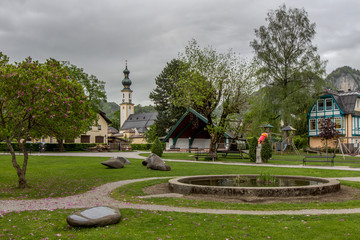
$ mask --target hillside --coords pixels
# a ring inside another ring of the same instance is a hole
[[[348,66],[344,66],[336,69],[327,76],[326,81],[330,84],[337,90],[341,90],[345,91],[352,90],[356,90],[360,91],[360,71],[352,68]]]
[[[101,105],[101,110],[106,113],[107,117],[112,118],[112,117],[114,113],[115,112],[119,110],[119,105],[117,103],[113,102],[102,102]]]

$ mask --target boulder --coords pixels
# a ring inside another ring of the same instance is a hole
[[[126,164],[130,165],[131,164],[129,160],[123,157],[119,156],[118,156],[115,158],[119,160],[125,165]]]
[[[91,227],[104,226],[119,223],[121,219],[121,214],[119,208],[104,206],[97,206],[99,207],[95,207],[88,209],[76,212],[68,216],[66,220],[69,225],[75,227]]]
[[[123,163],[123,161],[117,158],[112,158],[106,161],[100,163],[110,168],[114,168],[116,169],[123,168],[125,163]]]
[[[141,163],[149,169],[165,171],[169,171],[171,170],[170,166],[166,164],[164,160],[163,160],[158,156],[155,154],[153,153],[151,154]]]

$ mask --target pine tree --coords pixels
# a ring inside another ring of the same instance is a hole
[[[258,143],[256,138],[254,137],[253,137],[250,142],[249,147],[249,151],[250,161],[255,162],[256,162],[256,150]]]
[[[160,138],[156,138],[153,143],[151,148],[151,152],[159,156],[160,157],[162,157],[163,152],[163,148],[161,143],[159,139]]]
[[[272,150],[270,142],[268,138],[266,137],[263,143],[262,144],[261,153],[262,161],[266,163],[268,162],[268,161],[272,156]]]

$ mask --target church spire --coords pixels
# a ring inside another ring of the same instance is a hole
[[[126,67],[124,71],[123,70],[124,75],[124,79],[122,80],[122,84],[124,87],[124,89],[130,89],[130,87],[132,83],[130,79],[129,78],[130,71],[128,70],[127,63],[127,59],[126,62]]]

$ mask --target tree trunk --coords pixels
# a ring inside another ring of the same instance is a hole
[[[326,156],[328,156],[328,139],[327,138],[325,143],[326,145]]]
[[[16,156],[15,152],[11,144],[11,140],[7,138],[5,140],[10,152],[12,160],[13,167],[14,167],[17,173],[18,177],[18,187],[22,189],[26,188],[28,187],[27,182],[25,177],[26,173],[28,159],[28,155],[26,151],[25,144],[26,143],[20,144],[22,143],[18,142],[19,146],[23,151],[24,155],[23,167],[22,169],[18,163],[17,164]]]
[[[65,140],[61,139],[57,139],[59,148],[60,153],[61,152],[65,152],[65,150],[63,142]]]
[[[218,141],[217,138],[216,134],[217,135],[218,134],[212,133],[214,134],[210,134],[211,139],[210,140],[210,146],[209,153],[216,153],[216,145]]]

